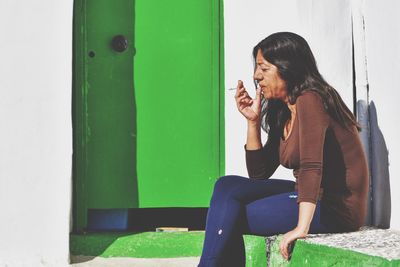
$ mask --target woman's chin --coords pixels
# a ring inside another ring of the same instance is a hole
[[[265,93],[264,92],[263,97],[268,100],[272,98],[272,95],[269,93]]]

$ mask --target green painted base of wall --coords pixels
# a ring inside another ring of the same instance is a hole
[[[152,232],[130,233],[101,233],[75,234],[70,234],[70,253],[73,255],[79,255],[105,257],[122,257],[145,258],[165,258],[188,257],[200,257],[204,240],[204,231],[190,231],[188,232]],[[247,235],[243,235],[246,249],[246,267],[253,267],[266,266],[266,251],[265,238],[261,236]]]
[[[297,240],[290,261],[286,261],[281,255],[279,249],[279,244],[283,235],[278,235],[274,242],[272,244],[270,250],[270,266],[276,267],[297,266],[324,267],[332,266],[371,267],[377,266],[384,267],[389,267],[400,266],[400,260],[388,260],[382,257],[372,256],[354,251],[310,243],[300,239]]]
[[[70,254],[75,255],[94,256],[107,258],[114,257],[151,258],[168,258],[191,257],[200,257],[204,240],[204,231],[190,231],[188,232],[151,232],[129,233],[99,233],[75,234],[70,234]],[[270,266],[278,267],[289,266],[309,266],[313,267],[342,266],[362,267],[366,266],[371,267],[377,266],[388,267],[400,266],[400,260],[388,260],[382,257],[372,256],[354,251],[322,245],[314,244],[298,239],[294,248],[292,256],[290,261],[286,261],[281,255],[279,251],[279,243],[283,235],[278,235],[276,239],[272,243],[270,249]],[[244,239],[246,252],[246,267],[262,267],[267,266],[266,248],[265,237],[250,235],[243,235]]]
[[[383,267],[396,266],[400,266],[400,260],[394,260],[390,261],[381,257],[372,256],[350,250],[346,250],[337,248],[314,244],[307,243],[301,240],[296,244],[291,261],[291,266],[316,266],[320,267],[337,266],[343,266],[362,267],[366,266],[371,267],[378,266]]]

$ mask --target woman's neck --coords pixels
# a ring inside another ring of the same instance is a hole
[[[291,105],[288,100],[288,97],[286,97],[284,101],[287,105],[290,111],[291,111],[292,117],[294,116],[292,115],[296,115],[296,104]]]
[[[296,117],[296,104],[290,105],[292,104],[287,103],[287,105],[289,109],[291,112],[291,116],[293,119],[295,115]]]

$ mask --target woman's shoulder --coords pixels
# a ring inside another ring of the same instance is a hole
[[[296,108],[299,119],[303,121],[302,123],[310,124],[310,126],[317,124],[325,125],[329,126],[331,122],[331,118],[326,108],[323,100],[321,95],[317,92],[312,90],[303,90],[296,100]]]
[[[324,102],[321,95],[317,92],[315,90],[307,89],[308,90],[303,90],[297,98],[296,101],[296,106],[300,106],[302,108],[314,108],[324,110],[326,111]]]
[[[322,101],[322,97],[321,96],[316,90],[310,89],[306,89],[299,93],[298,99],[302,99],[304,101]]]

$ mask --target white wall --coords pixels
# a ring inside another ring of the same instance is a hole
[[[395,0],[386,0],[384,5],[381,1],[375,0],[370,1],[365,1],[365,30],[366,46],[367,64],[369,87],[369,100],[372,101],[376,109],[378,126],[383,136],[383,140],[386,145],[388,151],[391,200],[391,228],[396,229],[400,229],[400,194],[396,193],[400,190],[400,171],[399,167],[400,159],[400,141],[398,137],[400,128],[399,109],[400,88],[398,79],[400,70],[400,25],[398,22],[398,14],[400,10],[400,2]]]
[[[351,9],[348,1],[283,0],[285,1],[259,0],[250,2],[238,1],[224,1],[225,31],[225,82],[226,88],[236,87],[237,80],[241,79],[251,96],[255,97],[255,90],[252,80],[253,68],[251,55],[253,47],[260,41],[272,33],[279,31],[291,31],[301,35],[307,40],[315,56],[319,70],[326,80],[337,89],[348,106],[353,109],[351,45]],[[237,110],[234,98],[235,91],[226,90],[225,97],[226,143],[226,174],[248,175],[246,170],[244,145],[246,141],[246,120]],[[292,170],[280,166],[272,177],[284,179],[294,180]],[[262,144],[266,141],[266,135],[262,132]]]
[[[3,127],[0,133],[2,155],[0,159],[0,208],[1,212],[0,233],[0,266],[67,266],[70,225],[71,196],[72,132],[71,116],[72,40],[72,1],[42,1],[2,0],[0,4],[0,27],[2,35],[0,42],[0,116]],[[250,5],[242,1],[225,1],[225,48],[226,88],[235,87],[238,79],[242,79],[253,96],[251,48],[260,40],[276,31],[293,31],[302,35],[309,43],[316,57],[319,69],[324,76],[341,94],[347,104],[352,108],[351,45],[350,10],[348,1],[287,0],[283,1],[257,0]],[[400,172],[394,167],[400,158],[400,143],[396,136],[399,122],[397,106],[398,86],[395,80],[399,71],[400,26],[396,21],[396,11],[400,10],[400,4],[394,0],[387,0],[385,5],[376,0],[368,3],[366,7],[366,41],[370,90],[370,98],[376,105],[379,125],[389,151],[389,164],[392,199],[392,228],[400,229],[400,197],[394,190],[400,188]],[[246,121],[235,108],[234,91],[227,91],[225,112],[226,120],[226,173],[247,176],[243,146],[246,140]],[[273,177],[294,180],[291,171],[280,167]]]
[[[400,195],[395,193],[400,187],[400,171],[395,168],[395,164],[400,162],[400,140],[396,138],[399,120],[397,116],[400,112],[395,108],[398,106],[399,88],[395,80],[400,69],[399,63],[400,57],[400,25],[396,20],[396,15],[400,9],[400,2],[393,0],[387,0],[383,5],[382,1],[348,0],[343,1],[293,0],[276,1],[268,0],[257,0],[250,3],[242,1],[224,1],[225,31],[225,82],[226,88],[236,87],[238,79],[242,79],[248,91],[254,97],[255,91],[252,79],[252,65],[251,52],[254,45],[259,41],[274,32],[281,31],[292,31],[301,35],[307,40],[315,56],[319,70],[327,81],[337,89],[350,109],[353,110],[352,50],[352,6],[359,11],[357,5],[366,5],[361,9],[365,18],[365,41],[361,39],[366,48],[365,54],[369,65],[365,68],[359,54],[356,55],[358,73],[367,70],[367,77],[358,76],[357,93],[357,100],[369,100],[373,102],[377,110],[378,124],[389,152],[389,170],[391,193],[391,228],[400,229]],[[245,162],[245,155],[243,147],[246,141],[246,120],[237,110],[234,98],[235,91],[226,90],[225,96],[226,144],[226,174],[235,174],[247,177]],[[272,177],[293,180],[292,171],[280,166]],[[357,38],[361,36],[362,27],[358,23],[355,28]],[[364,78],[369,81],[369,97],[365,89]],[[266,135],[262,132],[262,142],[266,142]],[[356,45],[361,45],[357,39]]]
[[[68,266],[71,194],[72,130],[71,118],[72,38],[72,1],[58,1],[44,0],[40,1],[2,0],[0,4],[0,26],[1,30],[0,47],[0,119],[2,126],[0,133],[1,146],[0,169],[0,208],[1,212],[0,231],[0,266]]]

